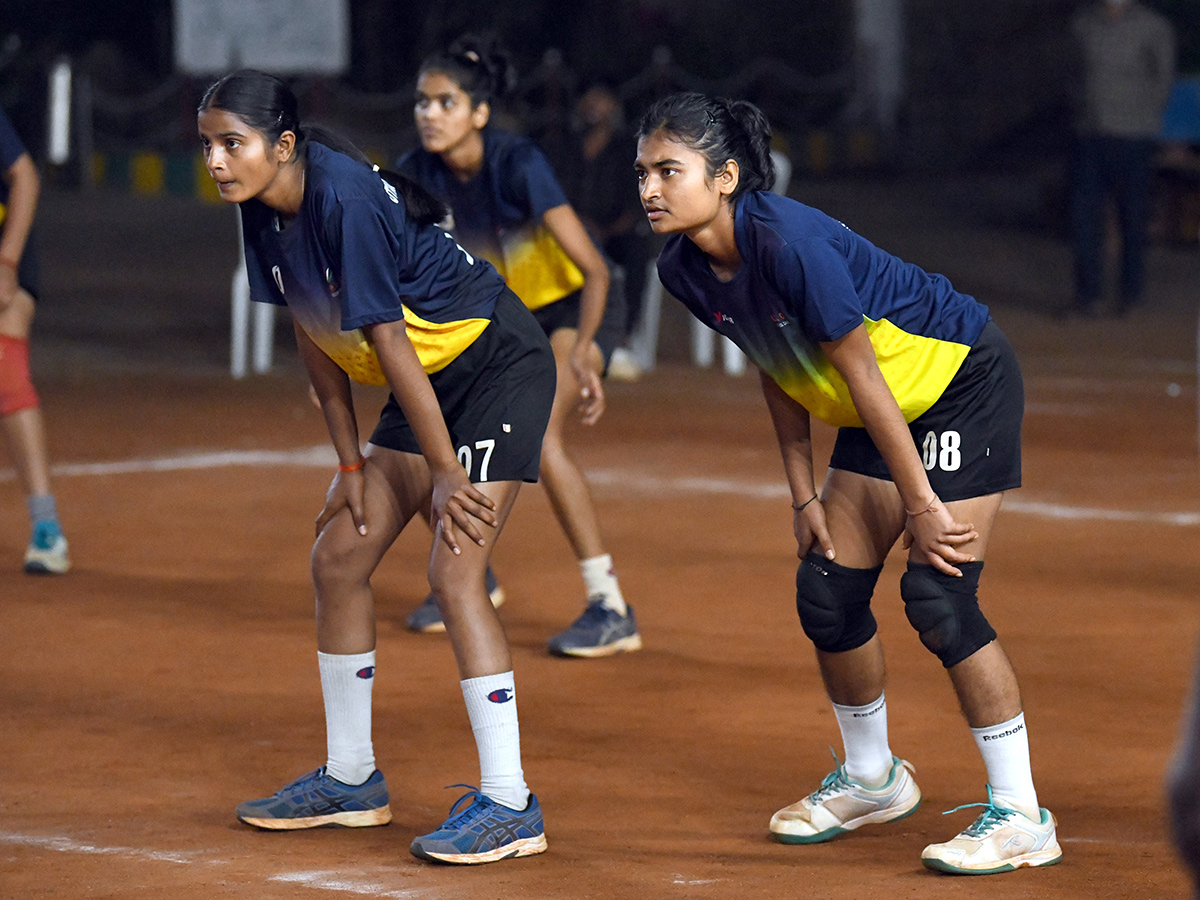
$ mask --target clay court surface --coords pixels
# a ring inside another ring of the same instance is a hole
[[[424,596],[425,533],[405,533],[375,579],[379,628],[374,743],[396,820],[385,828],[262,834],[237,823],[232,810],[325,761],[307,554],[334,458],[282,326],[274,372],[234,382],[226,372],[227,288],[235,249],[230,212],[173,199],[47,197],[43,210],[44,304],[34,351],[56,466],[56,488],[75,568],[61,579],[29,578],[18,571],[28,525],[12,471],[0,467],[0,593],[5,651],[0,660],[0,898],[637,898],[1152,898],[1189,896],[1165,830],[1162,787],[1200,631],[1200,463],[1197,458],[1195,357],[1197,254],[1173,247],[1154,251],[1151,304],[1124,322],[1062,323],[1047,312],[1065,301],[1066,251],[1047,235],[1007,234],[887,202],[888,190],[821,185],[812,199],[886,247],[944,273],[989,304],[1021,355],[1027,381],[1024,488],[1007,499],[986,566],[982,601],[1021,677],[1040,801],[1058,816],[1063,863],[979,880],[923,871],[919,851],[965,827],[977,811],[940,812],[984,799],[985,774],[944,674],[907,624],[898,595],[901,554],[890,557],[874,604],[892,673],[888,693],[893,751],[914,762],[926,802],[914,817],[810,847],[781,846],[767,837],[770,813],[817,787],[841,741],[793,607],[794,554],[786,483],[755,377],[696,370],[683,360],[677,309],[665,316],[665,365],[637,383],[610,383],[606,418],[576,440],[577,457],[591,477],[605,535],[647,644],[643,652],[596,662],[550,659],[544,643],[582,609],[578,571],[540,487],[525,488],[493,560],[510,599],[500,612],[514,651],[526,776],[546,809],[548,854],[480,868],[433,867],[408,855],[410,839],[435,827],[479,769],[451,654],[444,637],[408,634],[403,619]],[[360,417],[368,429],[383,395],[363,392]],[[826,460],[832,434],[819,431],[817,459]]]

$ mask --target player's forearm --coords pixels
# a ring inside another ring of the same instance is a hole
[[[436,395],[425,371],[405,331],[404,322],[382,323],[367,329],[394,397],[404,413],[423,455],[433,472],[446,471],[459,465]]]

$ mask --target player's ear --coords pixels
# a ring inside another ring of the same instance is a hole
[[[490,119],[490,105],[486,100],[473,107],[471,114],[472,126],[478,130],[484,129]]]
[[[730,196],[736,189],[740,179],[740,169],[737,162],[732,159],[727,159],[723,168],[716,173],[714,180],[720,194]]]
[[[296,147],[296,136],[294,132],[290,130],[285,130],[280,136],[275,145],[275,151],[277,162],[286,163],[292,160]]]

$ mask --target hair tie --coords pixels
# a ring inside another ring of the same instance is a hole
[[[472,50],[468,50],[463,53],[464,57],[475,63],[479,63],[481,59],[479,55],[476,51]]]

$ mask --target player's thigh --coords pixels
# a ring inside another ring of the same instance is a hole
[[[987,546],[1002,502],[1003,492],[950,502],[945,505],[956,522],[973,526],[979,537],[975,540],[957,548],[963,552],[972,555],[978,561],[982,561],[985,557]]]
[[[18,287],[11,302],[0,311],[0,335],[21,339],[29,338],[35,306],[32,296],[22,288]]]
[[[420,455],[396,451],[368,444],[365,454],[369,461],[364,468],[364,513],[367,535],[359,533],[348,508],[339,510],[317,536],[313,552],[313,568],[318,575],[341,569],[356,577],[367,577],[414,514],[429,503],[432,484],[427,464]]]
[[[903,503],[893,482],[839,469],[830,468],[820,497],[827,525],[836,553],[836,563],[851,568],[872,568],[881,564],[903,530],[905,523]]]

